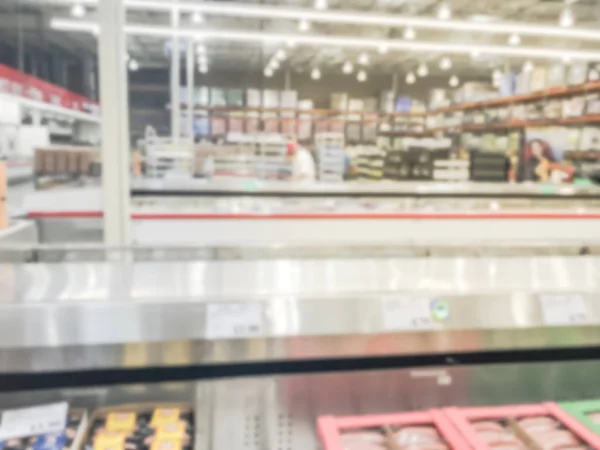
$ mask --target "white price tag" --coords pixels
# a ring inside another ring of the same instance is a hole
[[[263,309],[261,304],[255,303],[212,303],[207,305],[206,320],[206,339],[225,339],[255,337],[262,336],[264,331],[263,316]]]
[[[449,309],[447,303],[443,301],[415,295],[388,296],[382,299],[382,305],[383,323],[386,330],[425,330],[437,328],[442,322],[446,320],[449,314]]]
[[[52,433],[60,433],[65,429],[68,410],[68,403],[62,402],[41,406],[3,411],[0,423],[0,441],[13,438],[17,438]]]
[[[543,294],[539,296],[543,316],[544,324],[554,326],[564,326],[586,324],[591,322],[582,296],[575,294]]]

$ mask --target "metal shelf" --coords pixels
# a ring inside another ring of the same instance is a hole
[[[594,186],[492,183],[484,183],[466,182],[462,183],[414,182],[398,182],[384,181],[368,183],[312,183],[245,180],[200,180],[194,179],[183,181],[136,179],[131,182],[132,196],[139,196],[280,196],[293,197],[396,197],[485,198],[527,198],[544,199],[567,198],[598,198],[600,194],[600,187]]]

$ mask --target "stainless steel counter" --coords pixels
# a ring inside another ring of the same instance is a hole
[[[221,261],[178,263],[91,263],[14,265],[0,265],[0,372],[71,370],[124,367],[128,368],[351,357],[427,354],[510,349],[594,346],[600,339],[598,293],[600,257],[535,257],[531,258],[424,258],[405,259]],[[208,306],[228,304],[254,304],[261,324],[259,332],[245,338],[215,338],[208,335]],[[388,298],[441,300],[448,305],[450,316],[426,329],[398,326],[391,318]],[[580,293],[590,320],[585,326],[547,327],[542,316],[539,293]]]
[[[600,196],[600,187],[593,185],[584,186],[571,184],[563,185],[547,185],[531,183],[478,183],[472,182],[450,183],[409,181],[403,182],[390,181],[329,183],[319,182],[312,183],[283,181],[243,180],[230,178],[206,180],[199,179],[179,180],[138,179],[132,180],[131,187],[134,195],[172,195],[176,194],[189,195],[259,195],[326,196],[404,196],[551,196],[585,196],[596,197]]]

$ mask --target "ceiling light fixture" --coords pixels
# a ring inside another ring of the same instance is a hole
[[[264,71],[264,75],[267,77],[271,77],[273,74],[273,70],[271,68],[267,67]]]
[[[414,40],[416,36],[415,30],[411,27],[406,27],[403,33],[403,38],[407,40]]]
[[[283,49],[280,49],[276,52],[275,56],[278,60],[282,61],[283,60],[287,57],[286,53]]]
[[[353,65],[350,61],[346,61],[348,62],[345,62],[342,68],[343,73],[347,74],[351,74],[353,71]]]
[[[567,55],[563,55],[561,59],[564,64],[567,64],[571,63],[571,58]]]
[[[204,45],[201,44],[196,47],[196,52],[198,55],[205,54],[206,50]]]
[[[480,51],[477,49],[472,49],[470,53],[470,57],[473,59],[478,59],[481,55],[481,51]]]
[[[311,72],[311,77],[313,80],[317,80],[321,78],[321,73],[319,69],[318,68],[314,68]]]
[[[130,59],[128,63],[128,67],[130,71],[134,72],[138,70],[139,68],[139,63],[134,59]]]
[[[280,65],[279,61],[277,59],[273,59],[269,64],[270,67],[274,70],[275,70],[279,69]]]
[[[449,80],[449,85],[452,87],[457,87],[459,84],[459,80],[457,76],[453,75]]]
[[[87,11],[86,10],[85,6],[80,3],[77,3],[73,4],[70,10],[71,17],[72,16],[76,18],[81,18],[85,16]]]
[[[492,73],[492,78],[495,79],[501,79],[502,77],[502,71],[499,69],[494,69]]]
[[[358,24],[385,27],[397,27],[408,26],[422,28],[480,32],[488,34],[504,34],[517,33],[523,35],[558,37],[591,40],[600,40],[600,31],[595,29],[560,28],[555,26],[541,25],[533,25],[500,21],[491,23],[466,20],[441,20],[434,18],[388,14],[381,14],[346,11],[317,11],[313,9],[277,7],[244,3],[205,1],[197,3],[187,2],[161,2],[154,0],[124,0],[125,8],[132,9],[158,11],[166,12],[171,11],[191,12],[198,11],[206,14],[237,17],[246,17],[297,20],[302,19],[327,23],[337,23]],[[85,0],[85,3],[97,4],[97,0]],[[79,0],[63,0],[70,2],[79,2]]]
[[[522,71],[526,73],[533,71],[533,63],[529,60],[528,60],[523,64]]]
[[[416,79],[414,73],[410,72],[406,75],[406,79],[405,80],[407,84],[411,84],[415,83]]]
[[[288,48],[292,48],[296,47],[296,42],[293,40],[290,40],[286,41],[286,44]]]
[[[509,37],[508,40],[508,44],[514,46],[520,45],[521,41],[521,40],[520,36],[516,33],[512,33]]]
[[[292,40],[299,44],[318,47],[327,46],[342,48],[365,49],[365,48],[376,49],[381,45],[387,45],[390,50],[469,55],[473,51],[478,54],[556,60],[557,55],[556,48],[550,47],[535,47],[487,45],[473,45],[469,43],[450,43],[446,41],[433,42],[429,41],[413,41],[385,39],[359,38],[340,36],[309,34],[285,34],[256,31],[212,29],[205,30],[166,27],[151,25],[128,24],[125,28],[127,35],[171,38],[175,35],[182,38],[207,39],[246,42],[271,43],[280,44],[287,41]],[[99,29],[97,23],[55,18],[49,22],[52,29],[65,31],[94,33]],[[574,60],[583,60],[600,61],[600,52],[587,50],[563,50],[561,54],[568,55]]]
[[[299,21],[298,27],[299,31],[304,32],[310,30],[311,26],[310,22],[308,20],[304,19],[303,19]]]
[[[196,11],[196,12],[193,13],[191,17],[191,22],[194,24],[200,24],[204,22],[204,17],[202,14],[202,13]]]
[[[378,48],[378,52],[381,54],[385,54],[388,53],[388,47],[385,45],[380,45]]]
[[[445,57],[440,60],[439,66],[441,70],[449,70],[452,66],[452,62],[450,58],[446,57]]]
[[[363,82],[366,81],[367,77],[367,75],[365,71],[364,70],[360,70],[357,74],[357,79],[359,82]]]
[[[438,19],[443,20],[447,20],[451,18],[452,12],[450,6],[447,2],[442,2],[444,3],[441,3],[439,7],[438,6],[437,15]]]
[[[325,10],[328,8],[328,4],[327,0],[315,0],[314,7],[315,9],[320,10]]]
[[[600,73],[595,69],[590,69],[589,73],[588,74],[588,79],[591,81],[596,81],[600,79]]]
[[[574,16],[570,7],[569,6],[565,6],[565,7],[562,11],[559,17],[559,25],[564,28],[569,28],[573,26],[574,22]]]
[[[417,75],[421,77],[424,77],[428,75],[428,67],[425,63],[422,63],[418,66],[417,71]]]
[[[359,64],[364,66],[368,65],[370,61],[369,56],[368,54],[363,52],[363,53],[360,54],[358,58],[358,62]]]
[[[206,74],[208,71],[208,67],[205,65],[200,65],[199,68],[199,72],[203,74]]]

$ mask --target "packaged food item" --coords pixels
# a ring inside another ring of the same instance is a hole
[[[67,413],[64,430],[62,432],[41,434],[10,438],[5,441],[0,441],[0,449],[11,450],[78,450],[83,440],[88,421],[87,411],[81,409],[69,409]]]
[[[421,450],[461,450],[469,448],[467,443],[443,413],[439,410],[423,411],[381,415],[341,417],[327,416],[318,418],[318,431],[324,450],[380,450],[384,449]]]
[[[134,404],[99,409],[93,413],[85,441],[85,450],[189,450],[193,449],[194,425],[194,415],[191,407],[184,404]]]
[[[509,448],[514,449],[576,449],[599,448],[600,438],[562,410],[556,403],[541,403],[543,404],[466,408],[445,408],[444,412],[466,440],[470,442],[470,448],[487,449]]]
[[[129,432],[134,430],[136,425],[136,414],[132,412],[115,412],[108,414],[106,422],[106,430],[110,432]]]

